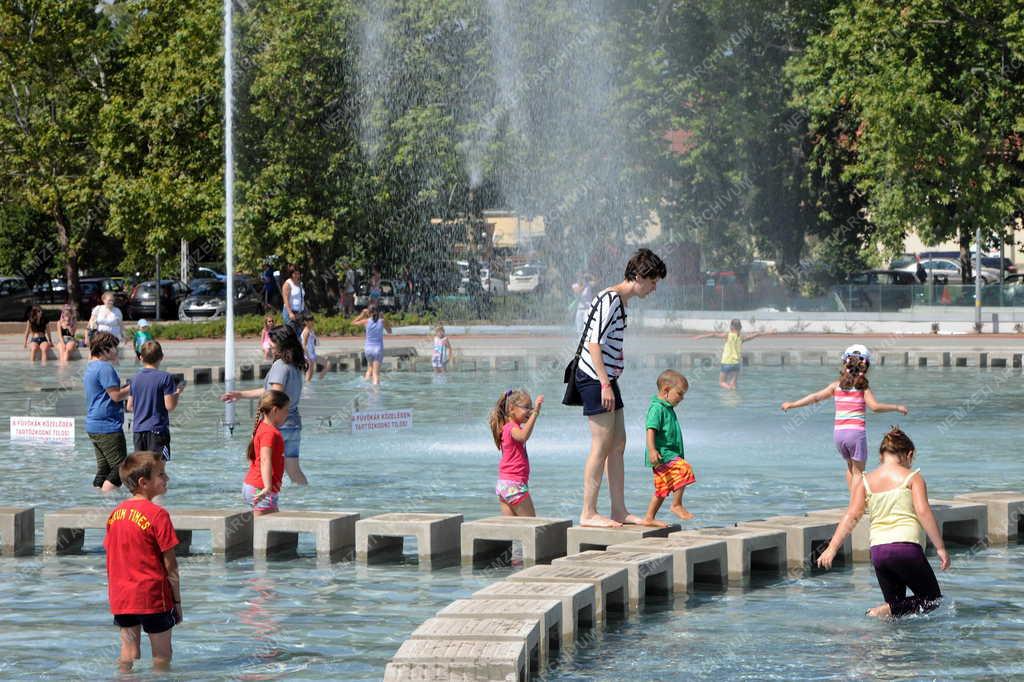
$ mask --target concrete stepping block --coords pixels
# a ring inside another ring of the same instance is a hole
[[[594,585],[589,583],[527,582],[516,582],[502,581],[488,586],[474,593],[470,598],[485,600],[520,600],[533,601],[555,599],[560,601],[562,610],[561,618],[562,636],[563,643],[572,642],[581,630],[594,627],[596,614]]]
[[[819,351],[799,351],[797,352],[799,364],[802,365],[819,366],[827,364],[828,355],[826,353]],[[792,364],[798,364],[795,360]]]
[[[524,565],[546,564],[566,554],[566,532],[572,525],[572,520],[538,517],[519,517],[498,516],[462,523],[461,528],[461,546],[462,564],[469,565],[492,561],[510,553],[513,542],[518,541],[522,547]]]
[[[0,556],[20,556],[33,555],[35,548],[35,507],[0,507]]]
[[[498,680],[512,682],[524,682],[527,678],[528,670],[525,643],[521,641],[486,641],[411,639],[404,642],[388,664],[385,675],[386,681],[413,680],[425,682],[429,680]]]
[[[459,357],[457,361],[453,363],[452,367],[453,367],[455,371],[462,372],[478,371],[478,363],[477,359],[473,358],[465,358]],[[486,369],[485,366],[479,368],[480,369]]]
[[[692,538],[671,535],[667,537],[650,537],[619,545],[608,546],[607,551],[614,552],[664,552],[671,553],[673,557],[674,590],[678,592],[693,592],[695,583],[711,584],[723,587],[728,583],[726,543],[721,540]]]
[[[253,527],[253,554],[259,558],[266,558],[268,554],[283,551],[294,551],[300,533],[311,533],[314,537],[318,556],[335,561],[352,558],[355,542],[355,524],[359,518],[359,514],[350,512],[300,511],[280,511],[275,513],[254,516]]]
[[[697,530],[680,531],[672,536],[720,539],[726,542],[727,550],[728,578],[730,582],[749,586],[752,571],[772,572],[781,575],[785,574],[787,565],[786,533],[769,529],[737,528],[705,528]]]
[[[493,361],[493,366],[496,371],[514,371],[526,368],[527,364],[525,357],[519,356],[496,356]]]
[[[45,553],[60,555],[78,553],[82,551],[86,529],[101,529],[105,531],[107,519],[115,506],[108,507],[78,507],[52,511],[44,514],[44,536],[43,549]]]
[[[795,571],[814,569],[817,558],[828,546],[839,522],[820,517],[796,516],[777,516],[765,519],[739,523],[738,527],[763,528],[784,530],[787,537],[787,557],[789,569]],[[852,539],[848,535],[836,558],[845,566],[853,563],[853,550]]]
[[[986,503],[961,500],[929,499],[929,503],[939,527],[940,532],[945,542],[969,546],[974,546],[984,542],[988,532],[988,510]]]
[[[209,384],[213,382],[213,369],[210,367],[191,367],[183,370],[186,379],[192,384]]]
[[[458,561],[460,553],[460,529],[463,519],[462,514],[416,513],[388,513],[356,521],[355,525],[357,561],[365,562],[396,560],[401,557],[405,536],[416,537],[420,566],[431,568]]]
[[[258,366],[258,378],[261,380],[265,379],[269,373],[272,367],[272,363],[260,363]]]
[[[912,367],[942,367],[950,365],[949,353],[938,351],[909,351],[907,363]]]
[[[590,550],[603,550],[612,545],[625,543],[649,537],[666,537],[672,532],[680,530],[680,525],[673,524],[663,528],[638,525],[626,525],[616,528],[609,528],[574,526],[567,530],[567,554],[571,555]]]
[[[211,549],[213,555],[231,559],[252,556],[253,550],[253,514],[251,510],[234,510],[191,508],[167,508],[179,540],[176,553],[181,555],[190,553],[193,531],[209,531],[211,535]]]
[[[865,511],[849,537],[852,548],[852,562],[861,563],[870,562],[870,522],[868,513]],[[846,507],[821,510],[815,510],[807,512],[807,517],[816,517],[826,519],[837,524],[842,520],[847,511]]]
[[[1024,494],[1010,491],[992,491],[990,492],[979,492],[957,495],[954,500],[985,504],[987,508],[988,538],[991,544],[1006,544],[1010,542],[1018,542],[1024,535]]]
[[[879,364],[888,367],[904,367],[908,365],[908,353],[906,352],[884,351],[879,354]]]
[[[628,584],[628,570],[623,567],[596,567],[564,564],[562,565],[540,566],[530,567],[508,576],[507,581],[520,582],[589,583],[594,589],[595,622],[603,623],[606,619],[608,610],[625,613],[628,608],[629,599]]]
[[[524,645],[527,659],[527,676],[534,679],[547,664],[540,645],[540,628],[539,621],[535,619],[491,618],[435,618],[426,619],[409,637],[413,640],[470,641],[520,643]]]
[[[594,551],[584,552],[555,560],[552,565],[560,565],[564,563],[602,568],[606,566],[627,568],[629,604],[630,611],[637,612],[646,604],[648,594],[672,597],[674,584],[673,557],[671,553]]]
[[[540,629],[541,660],[550,661],[551,651],[561,648],[562,636],[562,605],[559,599],[461,599],[453,602],[436,614],[437,618],[463,618],[484,619],[495,618],[537,621]]]

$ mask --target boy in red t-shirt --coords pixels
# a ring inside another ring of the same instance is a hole
[[[154,670],[168,670],[172,656],[171,628],[183,620],[177,563],[174,548],[179,542],[167,511],[152,502],[153,498],[166,493],[168,478],[161,456],[154,452],[140,451],[129,455],[119,467],[120,478],[134,496],[118,505],[108,517],[104,546],[106,551],[109,601],[115,624],[120,627],[121,650],[118,663],[121,672],[131,672],[134,660],[141,658],[140,643],[142,629],[148,634],[151,642]]]

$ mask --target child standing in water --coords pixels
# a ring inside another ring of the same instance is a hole
[[[501,454],[496,491],[503,516],[536,516],[528,484],[530,467],[525,444],[531,435],[543,403],[543,395],[539,395],[533,407],[529,393],[523,390],[508,390],[498,400],[489,417],[489,423],[494,441]]]
[[[950,560],[937,524],[929,505],[926,484],[918,469],[910,470],[915,454],[915,447],[910,438],[898,428],[893,428],[885,435],[880,446],[880,466],[868,474],[856,477],[858,484],[853,487],[847,512],[826,549],[818,559],[818,565],[823,568],[830,568],[835,556],[848,534],[853,530],[866,509],[870,519],[870,556],[885,603],[868,610],[866,615],[895,618],[914,613],[925,613],[937,607],[942,595],[933,571],[925,555],[925,533],[936,548],[942,571],[949,569]],[[912,597],[905,596],[908,586],[913,593]]]
[[[852,490],[855,474],[862,474],[867,458],[866,407],[877,413],[896,411],[903,415],[909,414],[906,405],[879,403],[870,389],[866,375],[870,366],[870,354],[867,348],[859,343],[851,346],[843,353],[840,377],[820,391],[808,395],[794,402],[784,402],[781,406],[783,411],[808,405],[833,397],[835,402],[834,444],[846,463],[846,478],[848,489]]]
[[[450,342],[442,325],[435,326],[435,335],[433,341],[432,366],[435,373],[441,374],[445,372],[452,353],[452,348]]]
[[[366,331],[364,350],[367,366],[364,380],[371,381],[373,385],[380,385],[380,367],[383,357],[383,340],[385,332],[391,333],[391,326],[384,317],[380,315],[376,302],[371,304],[365,309],[353,320],[353,324],[364,326]]]
[[[155,340],[152,334],[149,330],[149,324],[147,319],[140,319],[137,324],[137,328],[133,337],[134,352],[138,361],[142,360],[141,349],[147,342]]]
[[[269,315],[265,317],[264,324],[262,331],[260,344],[263,351],[264,360],[272,360],[272,346],[270,336],[270,330],[274,328],[275,322],[274,317]]]
[[[726,333],[710,333],[696,336],[694,340],[699,340],[712,337],[725,339],[721,359],[719,383],[722,388],[728,390],[735,390],[737,385],[739,375],[742,364],[742,344],[764,334],[757,332],[742,336],[742,325],[740,319],[732,319],[730,323],[730,331]]]
[[[315,330],[315,320],[313,314],[306,314],[304,317],[304,327],[301,336],[301,340],[305,355],[307,366],[305,377],[307,382],[312,380],[317,364],[317,359],[316,348],[318,341]]]
[[[279,428],[288,418],[289,397],[282,391],[270,389],[262,395],[258,409],[252,437],[246,454],[250,465],[243,484],[243,497],[247,505],[252,506],[254,514],[261,515],[278,511],[279,494],[285,469],[285,443]]]
[[[674,409],[682,401],[689,384],[684,376],[673,370],[666,370],[659,375],[657,382],[658,393],[652,398],[645,421],[646,435],[645,464],[652,468],[655,488],[643,524],[662,527],[668,526],[655,518],[666,496],[673,495],[671,510],[680,519],[687,520],[695,518],[681,502],[685,487],[696,481],[691,466],[685,461],[681,430]]]

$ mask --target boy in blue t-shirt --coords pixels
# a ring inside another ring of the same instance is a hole
[[[134,447],[135,451],[149,451],[159,453],[164,461],[170,460],[169,412],[173,411],[177,405],[179,397],[185,385],[177,386],[170,374],[158,369],[160,363],[163,359],[162,347],[155,341],[148,341],[140,347],[140,356],[144,367],[132,378],[127,409],[135,414],[132,425]]]
[[[668,525],[656,519],[656,515],[666,497],[673,495],[671,510],[679,519],[688,520],[695,517],[682,505],[682,497],[686,486],[696,481],[691,466],[685,461],[681,430],[674,409],[682,401],[689,384],[683,375],[673,370],[666,370],[659,375],[657,382],[658,392],[652,399],[645,420],[646,441],[645,462],[652,470],[655,489],[643,524],[662,527]]]
[[[118,338],[108,332],[97,332],[91,337],[90,350],[91,361],[87,364],[83,379],[87,412],[86,421],[86,432],[94,446],[97,469],[92,485],[107,493],[121,486],[121,482],[118,469],[122,461],[127,457],[126,442],[123,429],[123,407],[120,403],[128,397],[129,386],[121,386],[120,379],[112,363],[117,362]]]

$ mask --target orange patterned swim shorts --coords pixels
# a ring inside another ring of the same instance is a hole
[[[656,497],[664,498],[680,489],[695,482],[695,476],[691,466],[683,458],[677,458],[667,463],[653,468],[653,473],[655,492]]]

